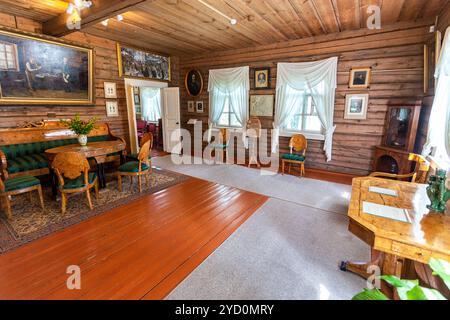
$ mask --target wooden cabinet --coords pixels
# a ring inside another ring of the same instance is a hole
[[[396,174],[407,174],[411,172],[411,163],[408,158],[410,153],[414,151],[416,141],[422,101],[418,101],[414,105],[390,105],[388,109],[384,136],[383,139],[383,145],[375,148],[375,157],[373,167],[373,171],[380,172],[384,172]]]

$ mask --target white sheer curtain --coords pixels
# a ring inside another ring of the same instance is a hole
[[[209,74],[209,84],[208,89],[210,96],[209,130],[208,140],[211,141],[211,131],[212,127],[217,125],[223,112],[224,107],[227,100],[229,101],[231,110],[235,113],[238,121],[243,128],[248,120],[249,98],[250,81],[249,78],[249,66],[245,67],[211,70]]]
[[[324,149],[329,162],[332,158],[332,141],[335,128],[333,121],[334,113],[335,92],[337,85],[337,66],[338,58],[334,57],[322,61],[298,63],[278,63],[277,80],[276,103],[275,111],[274,132],[272,146],[272,152],[276,154],[278,147],[280,130],[286,127],[286,122],[292,114],[295,105],[302,102],[307,92],[311,94],[314,103],[320,120],[325,133],[325,140]]]
[[[427,142],[424,147],[423,155],[429,156],[433,147],[436,151],[435,156],[438,160],[442,160],[446,163],[450,163],[450,79],[450,26],[446,32],[441,53],[436,70],[435,77],[437,80],[437,87],[435,92],[435,96],[429,122],[429,129]]]
[[[161,118],[161,88],[154,88],[146,87],[141,89],[142,93],[142,117],[145,121],[156,122]]]

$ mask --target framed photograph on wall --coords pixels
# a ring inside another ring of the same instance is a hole
[[[170,57],[146,51],[146,50],[123,46],[117,43],[117,50],[119,70],[119,76],[122,77],[122,76],[134,78],[141,78],[167,82],[171,80],[171,66]]]
[[[251,95],[250,98],[250,116],[261,117],[271,117],[273,116],[274,108],[274,95]]]
[[[7,105],[27,104],[58,105],[93,105],[94,99],[93,49],[69,42],[27,32],[20,32],[7,28],[1,27],[0,32],[1,53],[0,66],[0,104]]]
[[[204,105],[203,101],[197,101],[196,104],[196,112],[199,113],[203,113],[204,111]]]
[[[106,109],[107,117],[117,117],[119,116],[118,103],[117,101],[106,101]]]
[[[352,68],[350,72],[350,77],[349,88],[368,88],[370,87],[371,77],[371,71],[372,71],[371,67],[366,67],[364,68]]]
[[[367,120],[367,114],[369,98],[369,94],[346,94],[346,104],[345,108],[344,119],[355,120]]]
[[[196,111],[195,101],[188,101],[188,112],[191,113],[195,113]]]
[[[117,92],[116,83],[114,82],[104,82],[104,86],[105,98],[108,99],[117,99]]]
[[[257,89],[270,89],[270,68],[261,68],[259,69],[255,69],[254,72],[254,88]]]

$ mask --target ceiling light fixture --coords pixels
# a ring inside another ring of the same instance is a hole
[[[117,20],[119,21],[123,21],[124,17],[120,14],[118,15],[117,16]]]
[[[211,10],[215,12],[228,20],[229,20],[230,24],[232,25],[236,25],[238,21],[235,19],[230,17],[217,9],[211,5],[202,0],[198,0],[198,2],[199,2],[210,9]]]
[[[105,19],[107,20],[104,20],[100,23],[106,27],[108,26],[109,20],[110,19]]]

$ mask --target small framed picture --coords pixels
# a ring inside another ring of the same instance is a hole
[[[204,111],[204,106],[203,101],[197,101],[196,104],[196,112],[199,113],[203,113]]]
[[[367,114],[369,98],[369,94],[346,94],[346,104],[344,118],[352,120],[363,120],[367,119]]]
[[[106,109],[107,117],[117,117],[119,116],[118,103],[117,101],[106,101]]]
[[[350,77],[349,88],[370,88],[371,74],[372,69],[369,67],[366,68],[355,68],[351,69],[350,73]]]
[[[140,105],[140,95],[138,94],[134,94],[134,104],[136,105]]]
[[[195,101],[188,101],[188,112],[191,113],[195,113],[196,111]]]
[[[105,98],[108,99],[116,99],[117,97],[117,92],[116,83],[114,82],[104,82],[104,86]]]
[[[259,69],[255,69],[254,74],[254,88],[257,89],[270,89],[270,68],[261,68]]]
[[[140,94],[140,87],[136,86],[134,86],[133,89],[134,94]]]

